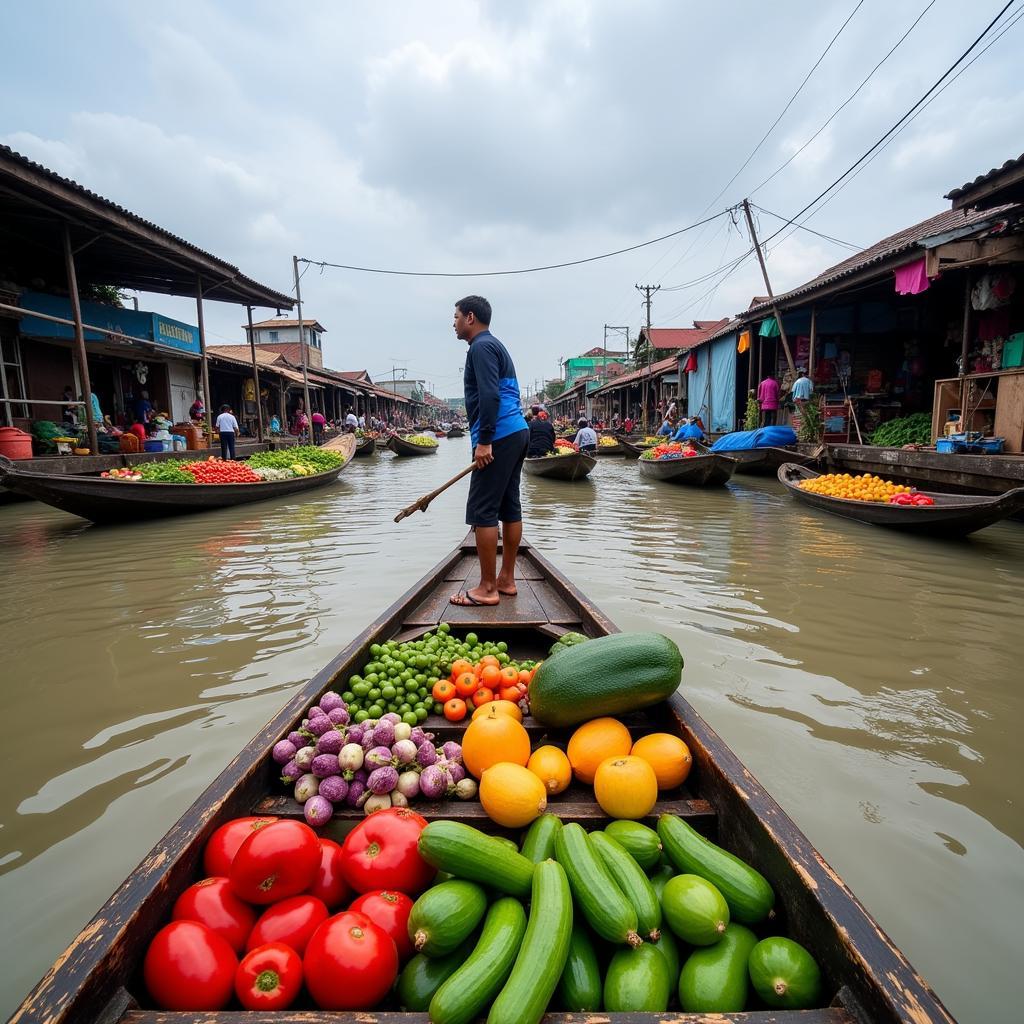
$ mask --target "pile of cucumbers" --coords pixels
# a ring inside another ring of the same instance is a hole
[[[433,1024],[465,1024],[486,1016],[487,1024],[538,1024],[546,1010],[628,1012],[664,1012],[675,999],[684,1012],[725,1013],[742,1011],[753,1001],[778,1009],[805,1009],[822,1005],[823,982],[816,960],[798,943],[779,935],[759,939],[750,926],[763,927],[771,915],[776,896],[762,874],[697,833],[678,816],[662,815],[656,831],[636,821],[611,821],[603,831],[590,832],[547,813],[533,822],[518,848],[511,840],[487,835],[459,821],[432,821],[419,839],[420,855],[440,871],[436,883],[414,903],[408,929],[417,953],[400,974],[396,991],[403,1010],[428,1013]]]

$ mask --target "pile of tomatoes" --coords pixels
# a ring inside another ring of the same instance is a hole
[[[182,470],[191,474],[194,478],[196,483],[205,484],[240,483],[258,483],[262,480],[250,467],[243,463],[211,457],[205,461],[185,463],[181,466]]]
[[[454,661],[449,678],[437,681],[432,690],[433,699],[443,705],[444,718],[454,722],[463,720],[470,711],[497,700],[505,700],[519,703],[527,697],[529,687],[538,666],[528,669],[521,669],[512,664],[502,666],[497,657],[486,655],[474,664],[462,659]]]
[[[302,821],[251,816],[230,821],[214,832],[203,854],[204,879],[187,888],[173,905],[172,920],[155,935],[144,957],[143,976],[151,999],[163,1010],[216,1011],[234,1002],[245,1009],[272,1011],[291,1007],[304,988],[315,1005],[324,1010],[368,1010],[383,1000],[396,980],[401,964],[414,954],[408,933],[408,919],[415,897],[433,881],[435,870],[420,857],[416,844],[427,820],[404,807],[380,811],[358,824],[341,845],[318,835]]]

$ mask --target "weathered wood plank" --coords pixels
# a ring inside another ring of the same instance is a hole
[[[566,602],[547,582],[541,581],[533,584],[533,591],[540,603],[548,622],[566,626],[574,625],[579,622],[579,610],[571,607]]]

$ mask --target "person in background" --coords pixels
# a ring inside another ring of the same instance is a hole
[[[365,431],[366,423],[365,415],[361,414],[358,417],[358,428]]]
[[[624,432],[628,435],[632,433],[634,429],[634,422],[632,418],[627,415],[623,421],[623,428]]]
[[[228,404],[223,404],[216,421],[216,426],[220,436],[221,457],[225,460],[235,460],[235,442],[239,429],[238,423]]]
[[[666,418],[663,422],[657,433],[657,436],[671,437],[674,431],[670,421]]]
[[[673,427],[678,420],[678,410],[676,401],[673,398],[670,403],[666,412],[666,418]]]
[[[531,415],[528,419],[529,425],[529,444],[527,456],[531,458],[543,456],[555,449],[555,433],[553,425],[537,404],[531,408]]]
[[[189,412],[189,419],[195,422],[199,422],[205,419],[205,408],[202,396],[198,395],[190,407]]]
[[[578,430],[574,442],[578,447],[581,452],[595,453],[597,449],[598,439],[596,431],[591,427],[585,417],[581,417],[578,422]]]
[[[359,422],[352,408],[348,408],[345,419],[345,432],[350,433],[354,433],[358,428]]]
[[[61,400],[68,403],[73,403],[66,406],[62,409],[62,420],[72,428],[76,427],[78,422],[78,407],[74,404],[74,392],[71,386],[67,385],[64,389]]]
[[[779,385],[777,380],[769,373],[759,384],[757,398],[761,412],[762,426],[775,425],[779,406]]]
[[[671,440],[679,442],[696,441],[703,441],[705,437],[704,432],[701,427],[695,419],[688,419],[684,418],[679,428]]]
[[[153,412],[153,407],[149,399],[148,391],[143,389],[140,393],[140,396],[133,402],[133,410],[135,415],[135,419],[143,424],[148,424]]]
[[[326,423],[326,418],[317,409],[312,416],[312,420],[314,444],[319,445],[323,443],[324,430]]]
[[[269,425],[269,429],[272,434],[277,435],[281,434],[281,422],[276,413],[270,417]]]
[[[797,379],[793,383],[791,394],[794,401],[799,412],[810,399],[813,393],[813,385],[806,372],[805,368],[799,366]]]

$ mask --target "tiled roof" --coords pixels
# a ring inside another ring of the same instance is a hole
[[[228,344],[224,345],[207,345],[207,353],[220,355],[234,359],[238,359],[251,364],[252,358],[250,346],[246,344],[233,345]],[[271,350],[262,349],[257,345],[256,350],[256,364],[269,366],[275,364],[285,366],[289,365],[283,355]]]
[[[707,339],[710,334],[727,322],[727,318],[716,321],[702,321],[691,328],[650,328],[649,335],[652,348],[659,350],[681,350],[685,351],[697,346]]]
[[[1024,165],[1024,153],[1017,158],[1008,160],[1000,167],[991,169],[987,172],[953,190],[946,194],[944,198],[955,201],[965,193],[976,188],[1009,171]]]
[[[636,381],[642,380],[645,376],[658,377],[674,370],[678,364],[678,359],[676,355],[653,363],[646,367],[640,369],[616,378],[595,391],[594,394],[609,390],[627,386]]]
[[[299,325],[299,319],[276,318],[272,318],[267,320],[254,323],[252,327],[259,328],[294,327]],[[326,330],[317,320],[311,319],[303,319],[300,323],[304,326],[315,326],[326,334]],[[242,329],[248,329],[248,324],[243,324]]]

